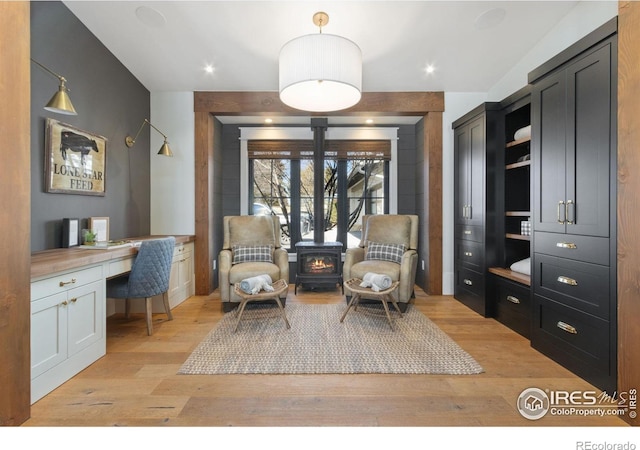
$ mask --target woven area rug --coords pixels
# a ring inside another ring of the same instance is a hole
[[[475,374],[483,372],[482,367],[429,319],[410,304],[402,318],[392,309],[392,317],[395,321],[395,331],[391,330],[380,303],[361,304],[355,312],[352,308],[343,323],[339,322],[347,304],[291,304],[284,307],[292,329],[287,329],[275,303],[272,305],[249,304],[243,314],[237,332],[233,332],[237,320],[235,311],[226,314],[210,333],[197,347],[179,370],[179,374],[344,374],[367,373],[402,374]]]

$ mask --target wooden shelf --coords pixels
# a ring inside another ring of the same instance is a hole
[[[531,212],[529,211],[506,211],[505,214],[505,216],[512,217],[529,217],[531,216]]]
[[[498,267],[489,267],[489,272],[507,279],[529,286],[531,285],[531,279],[529,275],[524,274],[517,272],[515,272],[509,269]]]
[[[520,240],[528,241],[530,240],[530,236],[529,235],[525,235],[510,233],[506,233],[506,238]]]
[[[516,169],[517,168],[530,166],[531,165],[531,161],[529,160],[525,160],[527,161],[523,161],[510,164],[506,165],[506,170]]]
[[[509,142],[506,144],[506,148],[508,148],[520,145],[526,143],[530,142],[531,138],[530,137],[526,137],[528,138],[525,138]]]

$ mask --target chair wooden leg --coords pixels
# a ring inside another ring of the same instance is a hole
[[[153,329],[152,320],[152,297],[147,297],[145,298],[146,306],[146,319],[148,334],[150,337],[152,334]]]
[[[168,295],[168,292],[164,292],[166,293],[163,293],[163,301],[165,310],[168,316],[168,320],[173,320],[173,316],[170,307]]]

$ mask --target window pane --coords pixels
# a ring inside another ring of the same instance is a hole
[[[277,215],[280,221],[282,245],[285,249],[290,247],[290,240],[289,225],[291,210],[291,174],[290,160],[252,160],[253,166],[253,197],[252,214],[257,215]]]
[[[301,220],[300,229],[303,242],[304,241],[313,241],[314,195],[314,177],[313,173],[314,169],[314,164],[312,160],[304,159],[300,161],[300,222]]]
[[[367,214],[384,214],[385,161],[379,160],[353,160],[347,162],[347,195],[349,207],[348,232],[348,238],[347,247],[353,247],[357,246],[361,239],[362,223],[361,216]]]
[[[338,164],[337,160],[326,159],[324,165],[324,238],[325,242],[334,242],[338,240],[337,237],[338,213],[339,209],[338,200]]]

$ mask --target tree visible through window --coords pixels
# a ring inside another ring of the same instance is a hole
[[[388,158],[366,158],[370,153],[357,151],[358,143],[354,142],[354,152],[326,152],[324,166],[318,171],[314,166],[313,153],[302,144],[303,150],[293,151],[290,143],[285,151],[250,151],[250,198],[252,215],[278,215],[281,228],[283,247],[293,249],[292,243],[302,240],[314,240],[314,176],[323,176],[324,186],[322,211],[324,215],[323,229],[325,242],[340,241],[347,247],[357,246],[360,240],[361,216],[365,214],[380,214],[388,212]],[[288,158],[268,158],[282,155]]]

